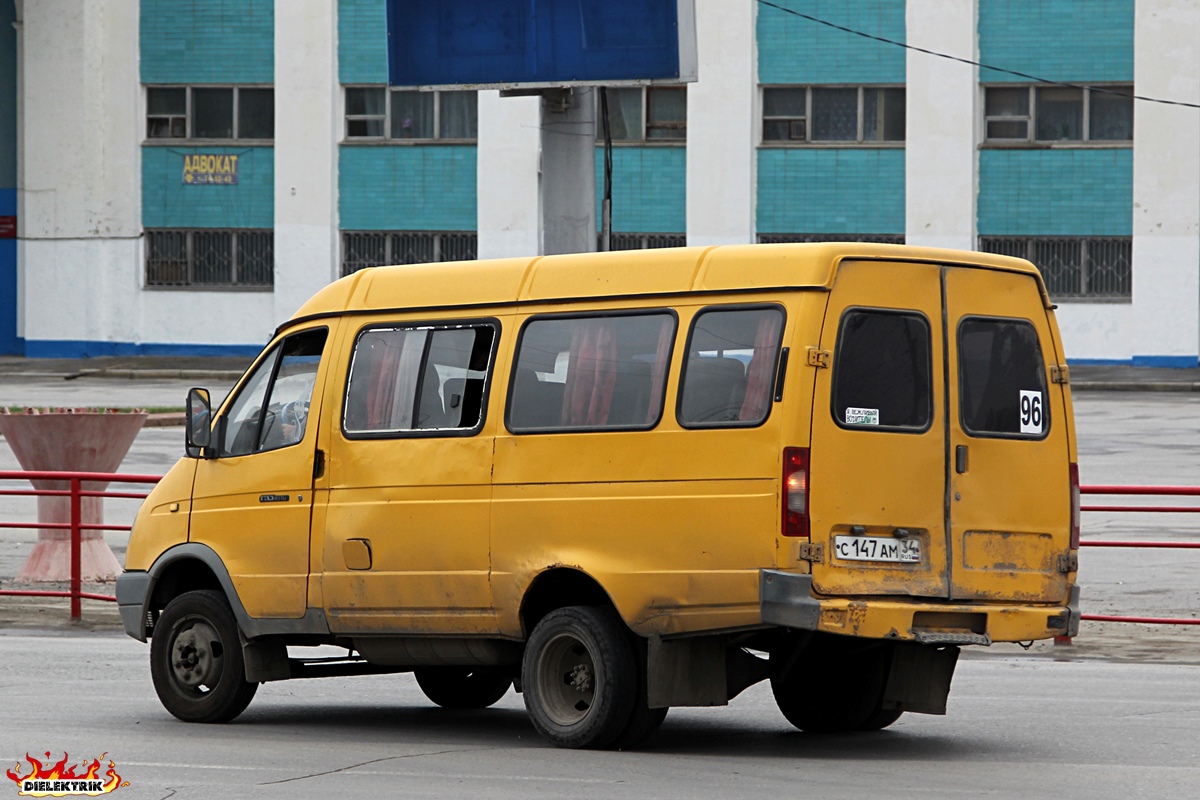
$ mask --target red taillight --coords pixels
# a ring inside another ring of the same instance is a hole
[[[1081,505],[1079,475],[1078,466],[1075,462],[1069,465],[1070,485],[1070,497],[1071,507],[1070,511],[1071,527],[1069,547],[1073,549],[1078,549],[1080,544],[1080,531]]]
[[[783,504],[782,535],[793,537],[808,537],[810,532],[808,487],[809,453],[808,448],[785,448],[783,456]]]

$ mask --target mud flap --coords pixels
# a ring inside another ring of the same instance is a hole
[[[882,700],[882,708],[917,713],[942,715],[946,713],[947,699],[960,650],[957,646],[943,647],[925,646],[906,642],[897,644],[892,655],[892,662]]]

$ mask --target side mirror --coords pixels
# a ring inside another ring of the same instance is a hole
[[[194,457],[200,457],[210,445],[211,439],[211,408],[209,392],[205,389],[199,388],[192,388],[187,395],[185,438],[188,455]]]

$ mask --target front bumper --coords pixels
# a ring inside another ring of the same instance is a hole
[[[868,638],[906,640],[938,645],[990,644],[994,642],[1020,642],[1077,635],[1079,626],[1079,588],[1073,586],[1067,606],[1023,604],[956,603],[918,598],[826,598],[812,595],[812,575],[769,570],[760,570],[760,607],[764,623],[792,628]]]
[[[142,571],[127,572],[118,576],[116,584],[116,595],[119,611],[126,633],[139,641],[146,642],[146,601],[151,581],[150,573]]]

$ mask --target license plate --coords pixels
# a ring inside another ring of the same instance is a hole
[[[840,560],[903,563],[921,563],[920,539],[900,539],[889,537],[870,537],[838,535],[834,537],[833,551],[836,558]]]

